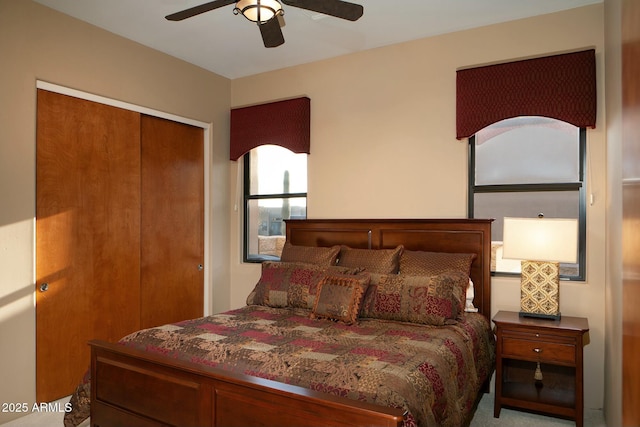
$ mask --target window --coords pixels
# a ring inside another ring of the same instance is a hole
[[[285,148],[274,145],[264,145],[253,149],[244,155],[244,262],[258,262],[279,259],[286,235],[284,219],[295,218],[306,218],[307,176],[307,154],[297,154]]]
[[[574,218],[579,220],[578,264],[560,264],[560,274],[562,278],[573,280],[585,280],[586,192],[584,179],[586,160],[586,130],[556,119],[529,116],[507,119],[486,127],[470,138],[468,214],[470,218],[495,218],[492,228],[492,271],[499,275],[520,274],[520,261],[504,259],[501,255],[503,217],[521,217],[536,218],[540,212],[549,218]]]

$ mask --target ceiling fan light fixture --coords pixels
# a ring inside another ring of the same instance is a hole
[[[234,11],[235,15],[240,13],[252,22],[263,23],[268,21],[278,14],[283,15],[284,12],[281,5],[278,0],[240,0],[236,2],[236,5]]]

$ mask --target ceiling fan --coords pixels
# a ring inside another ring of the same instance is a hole
[[[222,7],[235,3],[234,14],[241,14],[251,21],[257,23],[260,30],[265,48],[276,47],[285,43],[278,18],[284,14],[280,1],[286,5],[316,12],[352,21],[358,20],[363,14],[363,9],[361,5],[339,0],[229,0],[215,0],[210,2],[168,15],[164,18],[171,21],[179,21]]]

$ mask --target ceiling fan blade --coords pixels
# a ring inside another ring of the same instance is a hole
[[[235,3],[235,0],[217,0],[197,6],[178,12],[168,15],[164,18],[171,21],[180,21],[200,14],[206,12],[225,6]]]
[[[313,11],[332,16],[352,21],[358,20],[363,14],[363,8],[361,5],[339,0],[280,0],[285,4],[291,6]]]
[[[283,34],[281,30],[279,21],[276,15],[269,20],[263,23],[257,25],[260,29],[260,30],[265,48],[270,48],[279,46],[284,43],[284,39]]]

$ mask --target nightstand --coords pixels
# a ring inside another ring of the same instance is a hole
[[[533,411],[575,420],[577,427],[582,427],[584,415],[583,398],[583,337],[589,329],[587,318],[563,316],[560,320],[539,319],[522,317],[517,312],[499,311],[493,319],[497,342],[494,417],[498,418],[502,406]],[[542,380],[537,382],[533,377],[539,362]]]

